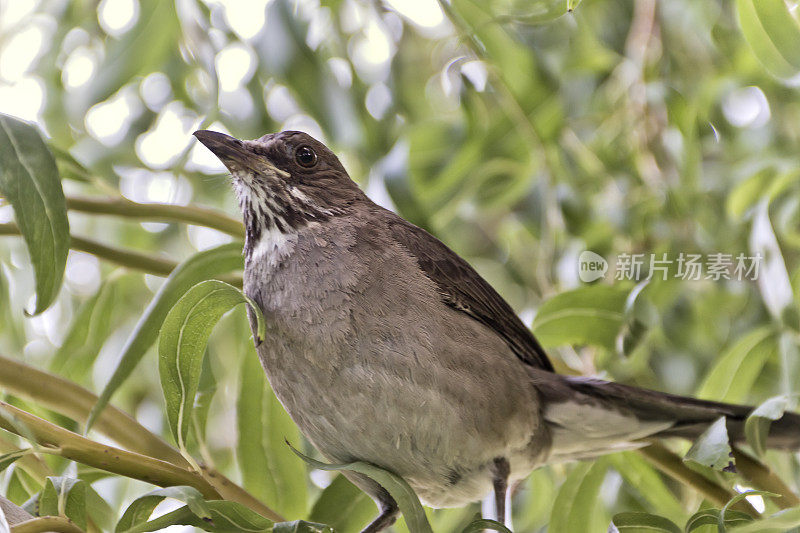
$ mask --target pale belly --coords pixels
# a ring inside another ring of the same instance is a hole
[[[258,350],[271,384],[277,396],[301,430],[328,459],[335,462],[367,461],[387,469],[403,477],[426,504],[436,507],[458,506],[481,498],[492,489],[490,467],[495,458],[506,457],[512,466],[511,479],[521,479],[543,461],[549,438],[541,422],[535,392],[526,379],[520,363],[509,353],[487,355],[477,352],[498,347],[473,346],[439,357],[430,349],[448,349],[448,342],[435,341],[424,347],[413,334],[377,334],[365,341],[343,338],[334,344],[305,333],[302,338],[271,327],[272,332]],[[496,364],[499,357],[509,357],[511,364]]]

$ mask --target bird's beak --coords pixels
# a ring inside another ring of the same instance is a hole
[[[219,158],[222,163],[231,171],[249,169],[253,167],[255,156],[242,141],[228,135],[218,132],[206,130],[198,130],[192,134],[215,155]]]

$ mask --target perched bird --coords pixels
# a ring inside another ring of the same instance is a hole
[[[498,517],[503,522],[507,485],[546,463],[580,459],[644,445],[648,439],[676,436],[693,438],[724,414],[732,440],[743,441],[743,422],[753,408],[687,398],[600,380],[556,374],[544,350],[503,298],[463,259],[427,232],[372,202],[353,182],[337,157],[324,145],[303,132],[287,131],[243,141],[218,132],[197,131],[194,135],[219,158],[230,171],[246,229],[244,291],[262,310],[267,326],[266,338],[256,341],[258,354],[275,394],[306,437],[327,459],[337,462],[367,461],[403,477],[425,504],[435,507],[462,506],[494,491]],[[375,500],[381,513],[364,531],[378,532],[392,525],[399,511],[396,503],[384,488],[363,475],[347,472],[346,476]],[[768,446],[800,448],[800,415],[787,414],[771,426]]]

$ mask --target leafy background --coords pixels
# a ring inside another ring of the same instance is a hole
[[[756,404],[775,397],[752,423],[751,453],[759,454],[764,421],[791,407],[798,388],[798,305],[800,238],[800,34],[795,3],[776,0],[701,1],[543,0],[288,1],[0,0],[0,230],[0,386],[5,391],[0,438],[1,493],[39,515],[68,515],[79,528],[129,530],[153,517],[151,526],[268,529],[263,517],[318,522],[357,532],[375,512],[374,505],[339,475],[306,464],[283,441],[313,455],[271,393],[256,360],[240,294],[240,225],[222,166],[189,135],[200,126],[251,139],[281,129],[305,129],[330,145],[371,197],[434,233],[473,264],[535,329],[562,373],[593,374],[670,392]],[[604,531],[612,519],[621,532],[640,526],[710,530],[800,504],[794,493],[800,479],[796,455],[736,456],[738,475],[701,468],[680,460],[691,444],[670,441],[669,446],[613,455],[595,461],[542,468],[514,490],[515,531]],[[615,259],[621,254],[763,254],[759,281],[658,279],[638,284],[613,280]],[[590,249],[612,263],[606,279],[584,285],[577,277],[578,255]],[[434,531],[461,531],[480,508],[427,511]],[[168,461],[169,466],[120,453],[114,476],[102,471],[109,444]],[[211,340],[188,348],[168,339],[184,326]],[[752,494],[719,517],[719,510],[737,494],[754,487],[780,493],[783,498]],[[199,281],[214,279],[190,290],[207,312],[195,318],[178,299]],[[725,434],[704,437],[716,459],[729,457]],[[769,520],[780,530],[800,523],[797,508]],[[150,494],[152,476],[173,488]],[[223,474],[244,489],[219,488]],[[174,372],[182,373],[190,387],[175,387]],[[189,364],[170,369],[185,348]],[[91,417],[88,440],[56,428],[83,433]],[[101,411],[96,395],[113,404]]]

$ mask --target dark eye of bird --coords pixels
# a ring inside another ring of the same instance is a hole
[[[307,168],[311,167],[315,165],[317,161],[317,156],[313,149],[308,146],[301,146],[296,150],[295,154],[295,158],[298,164],[302,166]]]

